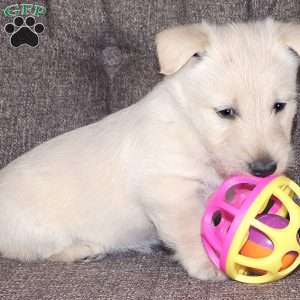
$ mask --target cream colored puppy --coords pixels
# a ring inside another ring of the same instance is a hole
[[[300,26],[267,20],[262,22],[219,26],[200,24],[176,27],[162,32],[156,37],[161,73],[169,75],[138,103],[109,116],[100,122],[66,133],[39,146],[9,164],[0,174],[0,251],[3,256],[27,261],[44,259],[71,261],[94,257],[100,258],[109,252],[130,249],[147,250],[152,243],[161,240],[176,251],[176,256],[191,276],[203,279],[216,278],[218,274],[208,259],[201,245],[199,224],[208,196],[226,176],[236,173],[250,173],[260,176],[283,173],[289,163],[291,155],[290,139],[292,123],[296,110],[296,76],[299,60],[296,53],[300,53]]]

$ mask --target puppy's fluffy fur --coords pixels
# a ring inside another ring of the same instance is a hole
[[[39,146],[9,164],[0,174],[0,252],[6,257],[27,260],[47,259],[63,261],[73,261],[88,257],[101,257],[110,251],[132,249],[147,250],[151,244],[160,239],[176,251],[176,256],[191,276],[203,279],[215,278],[219,275],[206,256],[200,242],[200,219],[208,196],[226,176],[236,173],[249,173],[248,164],[266,154],[272,157],[278,164],[276,173],[283,173],[291,158],[290,138],[292,122],[296,109],[296,77],[300,47],[300,25],[283,23],[266,20],[254,23],[217,26],[204,23],[173,28],[158,34],[156,41],[162,74],[169,75],[143,99],[134,105],[109,116],[99,122],[62,135]],[[235,119],[221,118],[217,112],[227,108],[234,108],[236,115]],[[273,108],[277,101],[287,103],[284,109],[276,114]]]

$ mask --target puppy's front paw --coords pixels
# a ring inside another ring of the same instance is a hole
[[[212,262],[211,262],[207,260],[207,261],[199,263],[200,262],[191,262],[187,265],[185,263],[185,267],[187,271],[190,276],[201,280],[205,280],[222,281],[227,279],[226,275],[215,267]]]

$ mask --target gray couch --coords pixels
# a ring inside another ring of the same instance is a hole
[[[151,1],[135,0],[87,0],[83,1],[71,0],[34,1],[47,7],[48,14],[37,19],[45,25],[45,30],[40,36],[40,44],[35,49],[25,45],[14,49],[9,43],[9,35],[1,30],[0,63],[0,168],[9,162],[40,143],[69,130],[94,122],[115,111],[134,103],[144,95],[161,79],[155,54],[154,39],[155,33],[171,25],[198,22],[204,19],[220,23],[230,21],[248,20],[266,17],[270,15],[281,20],[300,21],[300,0],[245,0],[241,1],[233,0],[155,0]],[[271,284],[252,286],[231,281],[219,282],[204,282],[189,278],[181,266],[174,262],[164,252],[157,250],[151,255],[143,255],[131,252],[109,256],[102,261],[85,264],[35,263],[24,263],[0,258],[0,300],[51,299],[139,299],[143,300],[212,299],[300,299],[299,274],[296,272],[287,278]],[[299,181],[300,145],[299,141],[300,131],[296,129],[294,136],[296,155],[296,166],[289,172]],[[12,21],[12,17],[1,16],[1,26]],[[14,1],[0,1],[1,10]]]

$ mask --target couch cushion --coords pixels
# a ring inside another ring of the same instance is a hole
[[[94,1],[86,1],[75,4],[70,1],[49,1],[49,16],[37,18],[38,22],[42,22],[45,26],[45,30],[40,36],[40,43],[35,49],[25,45],[15,48],[11,47],[7,36],[3,31],[0,36],[1,48],[0,53],[1,57],[0,64],[1,74],[0,85],[1,89],[0,100],[0,168],[21,154],[48,139],[62,133],[98,120],[109,113],[106,102],[107,98],[108,79],[102,64],[101,49],[96,45],[96,41],[101,41],[105,30],[101,30],[102,15]],[[12,21],[13,17],[3,17],[1,26]],[[2,0],[1,9],[5,8],[11,1],[4,4]]]
[[[300,292],[299,281],[299,275],[295,274],[291,275],[286,279],[270,284],[260,285],[243,284],[229,280],[218,282],[201,281],[188,277],[181,267],[162,252],[158,252],[154,255],[143,255],[132,253],[110,256],[98,262],[83,264],[35,263],[27,264],[0,259],[0,296],[1,300],[41,300],[45,299],[62,300],[91,300],[95,299],[116,300],[193,300],[230,300],[235,299],[248,300],[272,300],[276,299],[285,300],[298,300]]]

